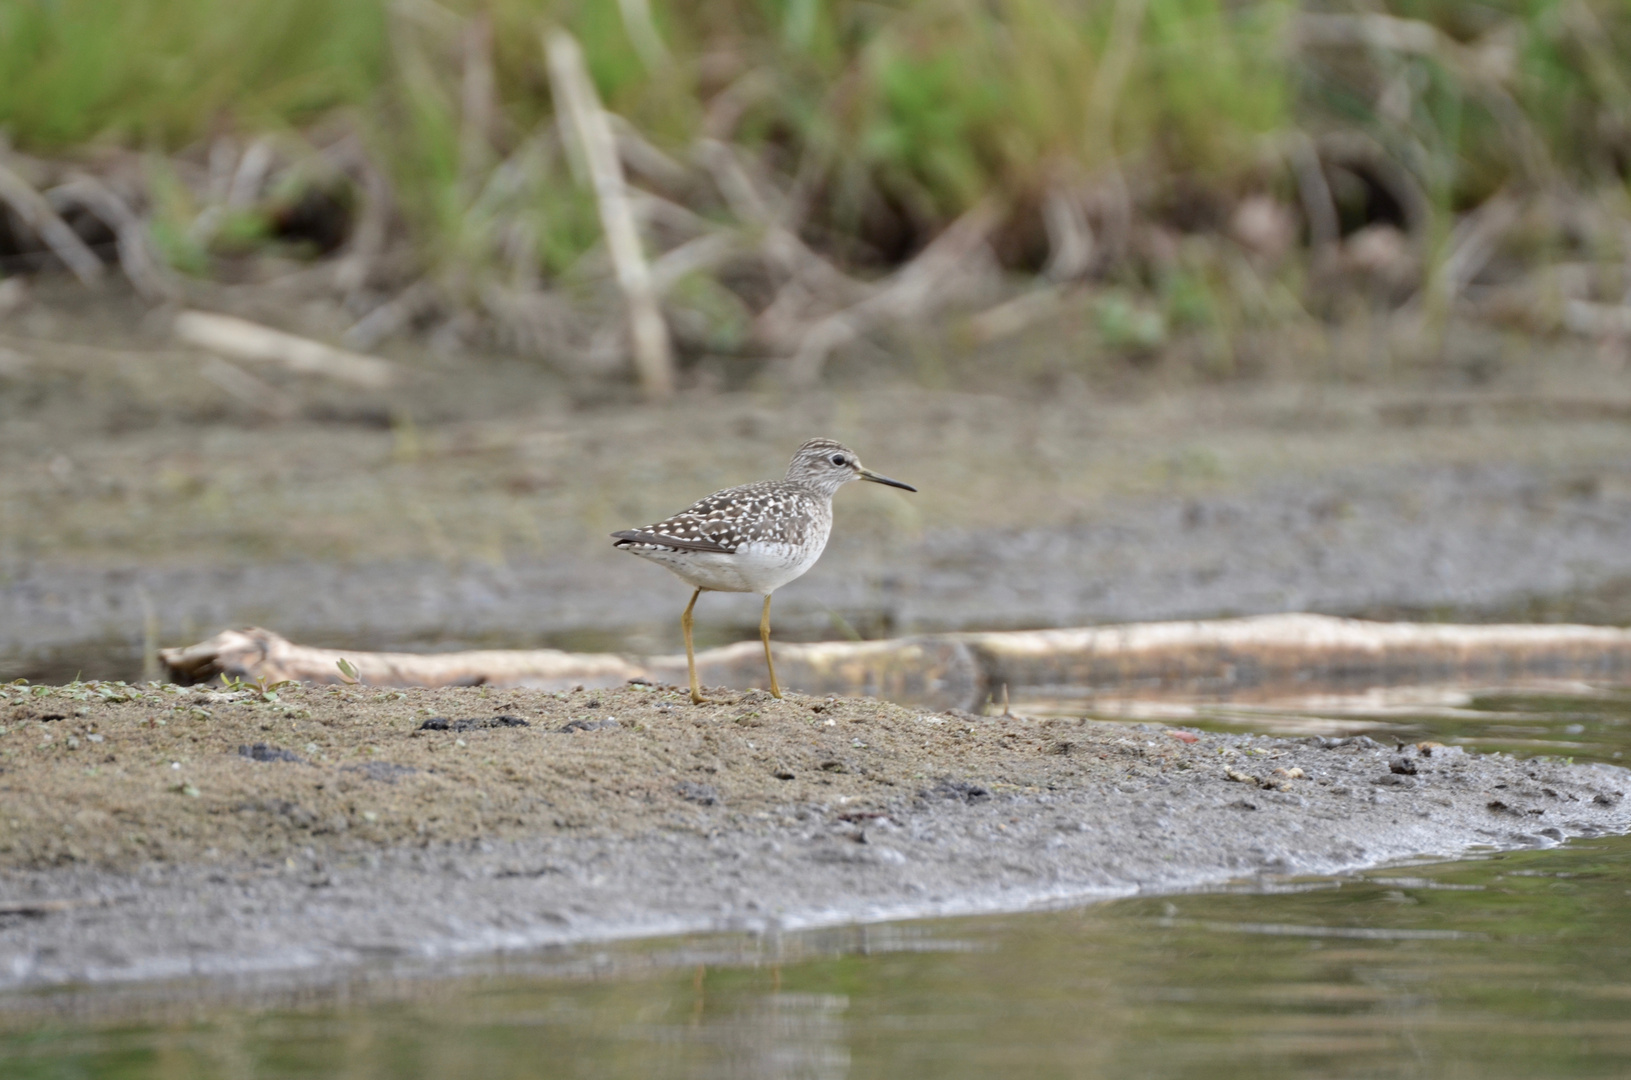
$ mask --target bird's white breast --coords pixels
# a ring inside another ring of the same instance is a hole
[[[731,554],[689,551],[678,552],[665,548],[646,545],[632,545],[629,550],[666,568],[694,586],[713,591],[754,593],[767,595],[808,571],[820,557],[830,532],[830,517],[818,521],[802,545],[776,541],[755,541],[742,544]]]

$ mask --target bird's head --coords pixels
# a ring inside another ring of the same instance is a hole
[[[916,488],[903,482],[875,473],[864,467],[855,453],[838,442],[827,439],[815,439],[807,442],[796,451],[788,468],[786,478],[790,482],[804,484],[830,496],[842,485],[853,480],[864,480],[915,492]]]

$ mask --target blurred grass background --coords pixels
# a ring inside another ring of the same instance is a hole
[[[1532,332],[1626,333],[1631,137],[1631,6],[1616,0],[792,0],[491,0],[485,3],[425,0],[15,0],[0,7],[0,122],[20,172],[45,192],[76,170],[97,172],[141,215],[158,258],[185,279],[247,280],[254,260],[332,265],[356,346],[415,329],[615,373],[624,347],[606,332],[610,277],[593,195],[555,118],[541,35],[564,26],[582,43],[594,81],[612,114],[680,354],[771,357],[795,351],[819,321],[855,300],[847,282],[875,282],[908,265],[962,216],[994,207],[962,264],[978,287],[935,286],[976,316],[967,333],[984,342],[1061,309],[1083,312],[1104,345],[1135,357],[1185,341],[1222,372],[1241,370],[1238,335],[1253,326],[1340,320],[1358,310],[1408,313],[1421,326],[1456,310]],[[785,227],[806,255],[842,276],[828,297],[767,241]],[[0,268],[41,266],[30,232],[13,217],[0,241]],[[94,221],[69,220],[91,242],[111,243]]]

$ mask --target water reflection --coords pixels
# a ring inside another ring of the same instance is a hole
[[[375,970],[344,986],[298,991],[149,988],[138,994],[63,991],[0,1003],[0,1075],[8,1079],[103,1077],[137,1080],[337,1076],[365,1080],[462,1077],[817,1078],[1067,1077],[1208,1078],[1620,1077],[1631,1074],[1631,838],[1604,838],[1547,850],[1487,853],[1452,862],[1420,860],[1359,875],[1246,882],[1202,893],[1137,898],[1065,911],[836,929],[774,937],[722,936],[501,957],[458,974]],[[1627,747],[1631,701],[1621,692],[1563,695],[1554,687],[1541,694],[1470,694],[1453,702],[1416,700],[1356,717],[1444,741],[1530,739],[1550,749],[1573,741],[1601,759]],[[1327,702],[1291,715],[1344,717]]]
[[[1119,721],[1154,721],[1220,731],[1247,731],[1291,737],[1368,735],[1381,741],[1414,742],[1430,740],[1478,751],[1515,753],[1521,756],[1549,755],[1621,763],[1631,749],[1631,690],[1620,686],[1538,680],[1510,686],[1488,687],[1453,685],[1373,687],[1351,693],[1326,692],[1252,700],[1229,696],[1177,696],[1153,691],[1143,696],[1123,694],[1070,697],[1024,697],[1014,700],[1012,710],[1020,715],[1091,717]]]

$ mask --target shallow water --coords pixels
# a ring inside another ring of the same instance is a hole
[[[1107,720],[1156,722],[1205,730],[1261,733],[1285,737],[1347,737],[1364,734],[1384,743],[1404,744],[1428,741],[1460,746],[1470,752],[1502,752],[1524,757],[1547,755],[1573,760],[1624,763],[1631,750],[1631,688],[1571,681],[1533,680],[1509,686],[1452,685],[1384,686],[1356,692],[1330,690],[1268,700],[1151,694],[1141,697],[1107,694],[1070,699],[1021,697],[1011,705],[1015,713],[1038,716],[1090,716]]]
[[[362,1077],[1079,1077],[1602,1077],[1631,1075],[1631,838],[1605,838],[1555,847],[1401,865],[1339,878],[1271,879],[1200,893],[1126,900],[1067,910],[862,927],[762,938],[721,935],[499,958],[462,971],[376,971],[323,991],[242,988],[229,995],[192,987],[66,992],[0,1002],[0,1076],[26,1078]],[[1610,761],[1631,747],[1631,693],[1554,685],[1543,693],[1430,691],[1252,707],[1254,727],[1326,722],[1343,730]],[[1192,703],[1187,723],[1243,725],[1237,706]]]

